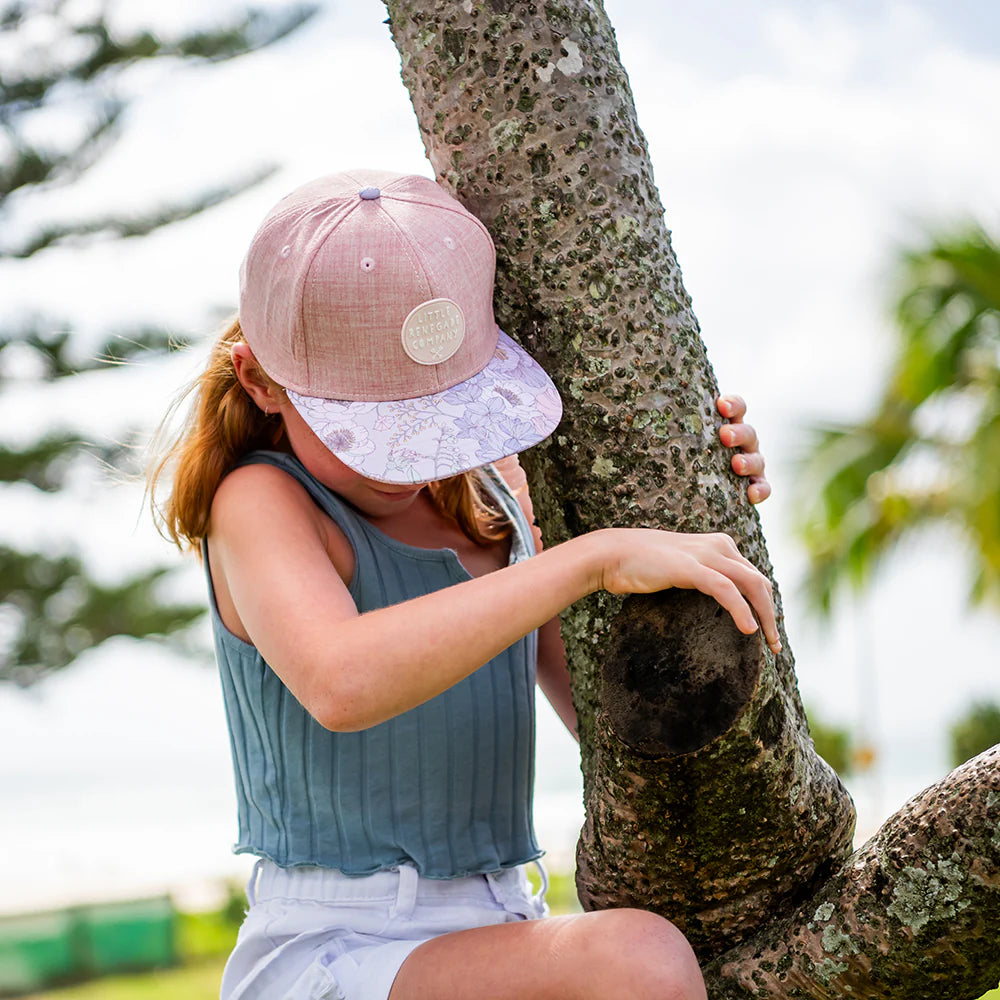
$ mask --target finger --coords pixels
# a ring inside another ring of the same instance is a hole
[[[751,592],[746,594],[730,579],[719,573],[716,581],[701,588],[729,612],[738,629],[746,635],[754,634],[760,628],[772,653],[777,654],[782,648],[769,587],[763,585],[766,581],[757,582],[747,588]]]
[[[745,601],[752,610],[755,616],[755,622],[759,623],[766,642],[773,653],[778,653],[782,647],[778,630],[771,588],[768,581],[758,575],[758,579],[745,583],[737,588],[743,596]],[[741,628],[747,634],[752,634],[747,629]]]
[[[738,545],[733,537],[727,532],[718,531],[705,534],[699,537],[705,542],[709,544],[712,549],[729,558],[742,558]],[[700,536],[688,536],[693,538],[697,538]]]
[[[737,543],[727,532],[717,532],[700,536],[709,547],[700,552],[699,559],[705,567],[731,578],[734,573],[754,575],[766,580],[754,564],[743,555]]]
[[[742,397],[738,395],[720,395],[716,401],[717,408],[722,416],[728,420],[735,423],[742,421],[747,409],[746,404]]]
[[[764,468],[765,464],[763,456],[758,452],[745,454],[741,453],[734,455],[731,461],[731,466],[734,472],[741,476],[748,476],[761,477],[764,472]]]
[[[757,504],[767,499],[771,494],[771,487],[769,482],[764,477],[754,477],[747,489],[747,495],[751,504]]]
[[[771,580],[746,558],[737,551],[735,553],[714,561],[709,565],[712,569],[731,579],[745,596],[763,600],[767,604],[773,605]]]
[[[691,581],[694,587],[714,599],[730,614],[738,630],[744,634],[751,635],[758,631],[759,625],[750,605],[739,588],[730,577],[723,573],[705,567],[706,572],[700,576],[697,582]]]
[[[767,578],[758,573],[755,579],[748,582],[743,592],[753,608],[760,624],[769,647],[774,654],[781,650],[780,636],[777,625],[776,614],[773,599],[772,586]]]
[[[781,648],[780,636],[777,625],[771,581],[738,552],[725,557],[729,565],[714,563],[712,568],[731,581],[752,609],[763,630],[764,636],[773,653],[777,653]],[[740,621],[733,615],[739,628]],[[742,627],[741,631],[752,634]]]
[[[745,451],[756,451],[759,446],[757,433],[752,425],[744,423],[728,423],[719,428],[719,440],[728,448],[739,448]]]

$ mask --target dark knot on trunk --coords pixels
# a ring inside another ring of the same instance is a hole
[[[728,613],[713,599],[698,592],[674,589],[651,595],[635,595],[626,599],[609,630],[614,639],[603,662],[601,706],[618,739],[643,756],[668,757],[694,752],[728,731],[754,693],[764,659],[759,633],[747,637],[738,631]]]

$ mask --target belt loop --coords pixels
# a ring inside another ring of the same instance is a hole
[[[536,918],[542,915],[543,908],[539,903],[539,896],[531,894],[530,888],[525,869],[521,867],[486,873],[486,880],[497,904],[509,913],[528,919]],[[548,880],[543,874],[543,882]]]
[[[500,880],[500,876],[503,872],[485,872],[484,876],[491,893],[496,903],[502,908],[506,908],[508,901],[508,895]]]
[[[250,906],[256,905],[257,899],[257,887],[262,869],[264,858],[258,858],[254,865],[246,887],[246,894]]]
[[[532,896],[533,900],[539,903],[543,903],[548,892],[550,884],[547,870],[540,859],[535,859],[533,863],[540,873],[541,885],[539,891]]]
[[[419,875],[414,865],[404,864],[398,867],[398,883],[396,900],[390,909],[390,917],[408,919],[412,916],[415,908],[419,881]]]

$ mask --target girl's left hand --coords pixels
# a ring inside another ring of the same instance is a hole
[[[725,447],[740,449],[732,458],[731,466],[738,475],[748,477],[747,497],[752,504],[760,503],[771,494],[771,487],[764,474],[764,459],[759,450],[759,444],[756,432],[752,426],[742,421],[747,409],[745,401],[738,395],[718,396],[716,401],[719,412],[728,422],[719,429],[720,440]]]

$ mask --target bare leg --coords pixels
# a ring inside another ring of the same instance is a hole
[[[478,928],[446,934],[421,944],[403,964],[390,993],[391,1000],[562,1000],[706,1000],[705,988],[694,954],[680,931],[662,917],[641,910],[621,909]]]

